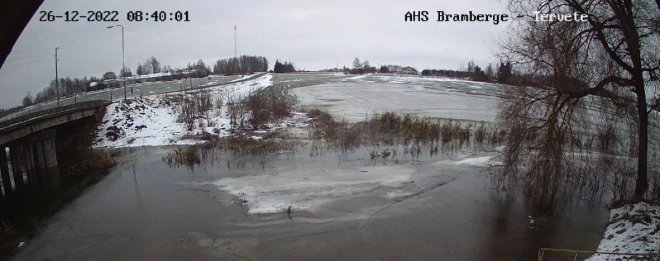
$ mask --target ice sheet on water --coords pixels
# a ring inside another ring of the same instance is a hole
[[[470,165],[474,166],[485,167],[497,165],[500,165],[501,163],[494,160],[494,156],[485,156],[481,157],[467,158],[454,162],[454,164],[459,165]]]
[[[237,178],[224,178],[211,183],[221,189],[246,202],[249,208],[248,214],[284,212],[290,206],[297,211],[304,210],[313,212],[314,208],[326,202],[357,195],[385,187],[398,188],[404,183],[413,180],[414,168],[403,166],[379,166],[371,168],[366,172],[336,168],[330,169],[300,169],[277,173],[248,176]],[[404,196],[405,192],[401,191],[390,196]]]

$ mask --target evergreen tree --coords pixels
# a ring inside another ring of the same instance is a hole
[[[508,83],[511,78],[512,74],[512,67],[511,63],[508,61],[505,63],[501,62],[497,72],[498,82],[501,83]]]

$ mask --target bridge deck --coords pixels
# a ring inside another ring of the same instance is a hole
[[[64,106],[32,113],[0,122],[0,145],[5,144],[29,135],[64,123],[96,115],[97,108],[106,106],[111,102],[105,101],[89,101],[87,102]]]

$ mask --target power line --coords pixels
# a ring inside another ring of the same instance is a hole
[[[89,57],[73,56],[63,56],[61,55],[59,56],[67,59],[71,59],[79,61],[88,62],[86,61],[93,62],[107,62],[108,64],[113,63],[118,63],[121,61],[119,60],[102,59]]]
[[[39,60],[29,61],[14,63],[7,63],[2,66],[2,69],[9,68],[18,68],[21,66],[29,64],[36,63],[47,62],[45,61],[51,62],[51,60],[49,59],[47,60]],[[46,58],[41,58],[44,59]],[[11,67],[6,67],[9,66]]]
[[[61,49],[78,52],[88,53],[93,54],[106,56],[115,57],[121,56],[116,54],[111,54],[98,52],[92,51],[82,50],[67,48],[59,48]],[[126,57],[126,60],[131,59],[132,61],[139,62],[137,59],[138,58],[132,58]]]
[[[15,50],[10,51],[12,52],[26,52],[30,51],[43,50],[52,50],[49,48],[36,48],[34,49]]]
[[[61,59],[58,61],[63,62],[68,62],[85,63],[93,63],[100,64],[113,65],[117,62],[98,61],[80,60],[73,60],[66,58],[68,59]]]
[[[33,62],[35,62],[46,59],[53,56],[48,56],[50,57],[43,57],[37,58],[37,57],[24,60],[21,60],[15,61],[12,63],[5,63],[5,65],[12,65],[25,64]]]
[[[60,57],[69,58],[82,59],[86,59],[100,61],[106,61],[119,62],[119,60],[114,60],[102,59],[89,57],[73,56],[64,56],[60,55]]]
[[[14,61],[26,59],[38,58],[45,57],[50,57],[53,55],[39,55],[39,56],[23,57],[17,57],[13,59],[6,59],[6,61]]]
[[[118,56],[117,54],[101,53],[102,52],[91,51],[75,49],[67,48],[59,48],[61,49],[73,51],[80,52],[90,53],[95,54],[99,54],[111,56]]]

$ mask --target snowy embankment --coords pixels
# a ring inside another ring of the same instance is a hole
[[[106,148],[173,145],[195,144],[202,141],[198,137],[205,133],[223,137],[228,136],[232,133],[227,104],[229,100],[234,102],[242,100],[253,92],[272,86],[272,75],[268,74],[247,81],[214,87],[187,93],[186,97],[197,98],[201,92],[209,95],[208,99],[212,104],[203,117],[195,117],[195,122],[191,131],[181,118],[182,107],[169,99],[181,94],[179,93],[166,95],[162,94],[147,96],[125,102],[114,103],[108,106],[102,123],[99,127],[98,137],[93,147]],[[269,124],[270,129],[285,126],[304,126],[307,119],[304,115],[295,112],[292,117],[283,121]]]
[[[597,252],[612,253],[644,254],[655,253],[657,254],[660,250],[660,206],[642,202],[625,206],[611,210],[609,224],[606,230],[603,238],[598,247]],[[608,254],[596,254],[586,260],[592,261],[609,260],[626,260],[631,259],[636,261],[635,256],[631,256]]]

